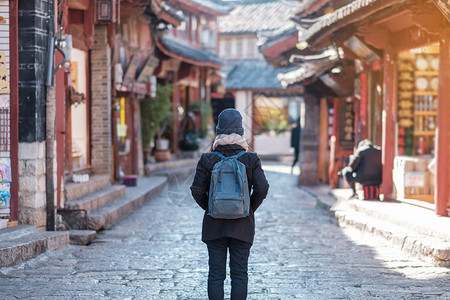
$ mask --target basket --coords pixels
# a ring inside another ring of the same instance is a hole
[[[138,176],[136,175],[124,175],[122,179],[123,184],[127,186],[137,186],[137,180]]]

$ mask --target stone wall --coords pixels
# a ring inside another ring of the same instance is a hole
[[[37,142],[33,143],[19,143],[19,176],[20,180],[19,191],[20,198],[19,203],[19,219],[22,224],[34,224],[41,230],[45,230],[46,222],[46,187],[45,164],[45,142]]]
[[[96,174],[110,174],[112,157],[111,152],[111,138],[112,134],[111,125],[111,50],[107,43],[107,26],[100,25],[95,27],[95,40],[90,59],[91,63],[91,146],[91,162],[93,170]]]

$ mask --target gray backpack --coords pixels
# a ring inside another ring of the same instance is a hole
[[[235,219],[245,217],[249,215],[250,205],[250,200],[247,176],[245,165],[237,159],[246,152],[242,151],[236,155],[227,157],[218,152],[213,152],[221,158],[221,160],[215,164],[212,173],[210,185],[208,206],[209,210],[208,215],[214,218],[223,219]]]

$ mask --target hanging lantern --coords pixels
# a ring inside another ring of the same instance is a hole
[[[97,23],[113,23],[117,22],[118,18],[119,6],[120,0],[96,0],[95,10],[96,22]]]

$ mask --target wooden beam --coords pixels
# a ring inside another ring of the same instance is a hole
[[[89,9],[90,3],[91,2],[95,2],[92,0],[93,1],[87,0],[68,0],[68,2],[69,8],[74,9],[85,10]]]
[[[360,26],[358,29],[358,34],[364,38],[364,42],[373,47],[379,49],[386,49],[390,45],[391,41],[391,33],[383,27],[372,25],[374,24],[369,24],[364,26]]]
[[[94,27],[95,29],[94,20],[94,1],[92,1],[91,0],[89,9],[87,9],[84,13],[84,26],[85,42],[88,49],[92,49],[92,48],[94,44]]]

